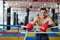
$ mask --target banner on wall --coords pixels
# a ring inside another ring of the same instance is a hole
[[[3,1],[0,1],[0,24],[3,24]],[[0,26],[0,28],[3,28],[3,26]]]

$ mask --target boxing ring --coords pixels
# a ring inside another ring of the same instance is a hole
[[[24,33],[25,34],[24,39],[25,40],[26,40],[27,34],[30,33],[34,34],[39,33],[60,33],[60,32],[35,32],[37,31],[30,32],[27,30],[24,31],[26,32],[22,32],[18,31],[21,30],[19,28],[24,29],[26,26],[14,25],[10,25],[0,24],[0,26],[7,27],[7,26],[14,27],[18,27],[18,30],[17,32],[6,32],[2,31],[4,32],[0,32],[0,34],[18,34],[18,40],[20,40],[20,34]],[[35,27],[31,30],[36,30],[37,28],[41,28],[39,27]],[[56,27],[49,27],[52,28],[58,28],[58,26],[54,26]]]

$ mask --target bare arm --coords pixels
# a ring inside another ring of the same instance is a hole
[[[52,19],[51,17],[48,18],[49,22],[49,25],[54,26],[55,26],[55,24]]]
[[[34,18],[34,19],[31,23],[31,24],[36,25],[37,19],[39,17]]]

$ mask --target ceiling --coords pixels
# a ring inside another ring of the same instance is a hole
[[[5,1],[6,3],[5,2],[6,6],[16,6],[20,7],[18,6],[22,7],[26,7],[30,5],[32,5],[34,7],[39,7],[43,6],[52,7],[56,7],[57,3],[53,2],[54,3],[50,2],[26,2],[14,1]]]
[[[26,1],[33,2],[60,2],[60,0],[3,0],[6,1],[21,1],[28,2]]]

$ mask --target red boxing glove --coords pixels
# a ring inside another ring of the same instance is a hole
[[[46,24],[42,25],[43,26],[39,29],[43,32],[46,32],[47,27],[48,29],[48,24]]]
[[[33,29],[33,25],[30,23],[26,25],[26,30],[32,30]]]

